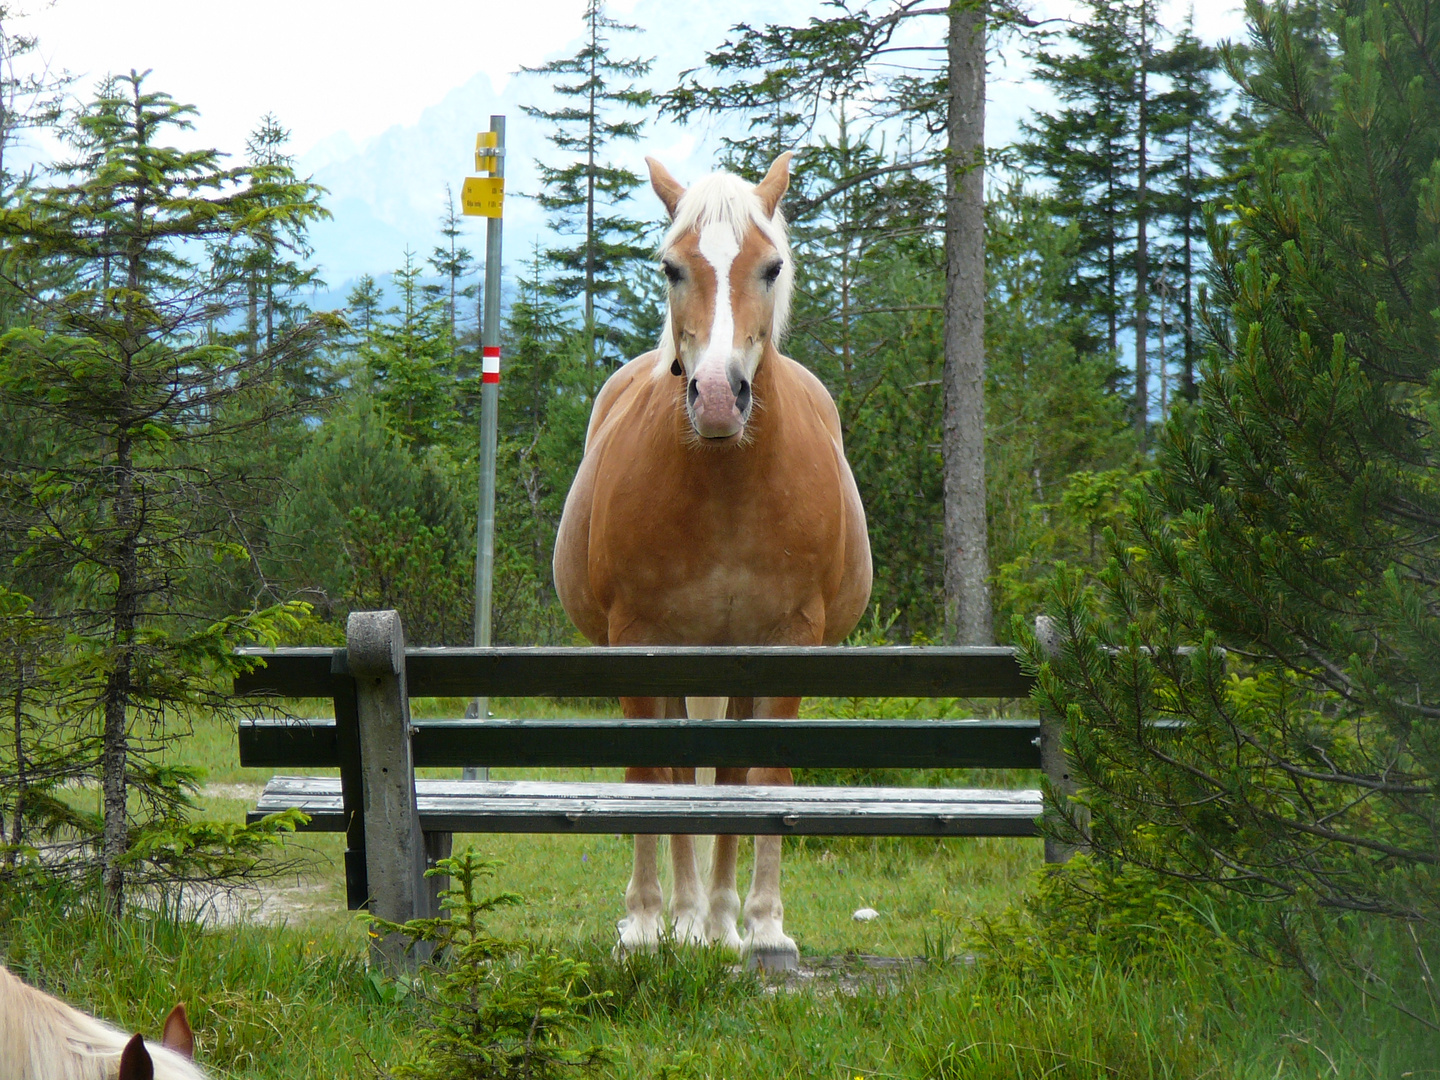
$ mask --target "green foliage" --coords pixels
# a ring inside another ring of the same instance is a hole
[[[420,283],[421,268],[407,249],[403,266],[392,273],[391,282],[399,292],[400,304],[385,311],[380,319],[371,319],[359,353],[371,396],[381,406],[386,425],[407,445],[420,449],[452,441],[457,435],[459,394],[453,367],[454,349],[450,334],[451,324],[444,300],[425,294]]]
[[[1435,409],[1440,303],[1440,121],[1440,11],[1432,0],[1349,5],[1327,24],[1336,57],[1326,93],[1300,42],[1279,32],[1284,20],[1252,4],[1257,49],[1246,90],[1308,137],[1257,157],[1254,181],[1237,186],[1233,227],[1210,223],[1217,301],[1200,400],[1189,423],[1166,428],[1153,480],[1131,500],[1131,523],[1110,535],[1110,562],[1093,597],[1070,572],[1057,576],[1051,605],[1060,629],[1061,656],[1048,664],[1029,641],[1043,706],[1065,716],[1084,801],[1064,830],[1108,856],[1268,902],[1275,945],[1311,968],[1351,911],[1430,925],[1440,920],[1435,787],[1440,760],[1434,612],[1440,609]]]
[[[342,619],[349,610],[372,604],[399,607],[411,640],[417,644],[457,644],[468,640],[474,540],[469,511],[461,494],[461,472],[442,449],[417,450],[386,424],[386,415],[369,398],[356,395],[323,420],[286,473],[287,492],[270,521],[272,574],[315,605],[323,619]]]
[[[242,664],[235,646],[273,641],[299,614],[298,605],[253,605],[241,615],[218,615],[203,602],[218,571],[255,562],[247,534],[257,484],[225,453],[237,440],[287,416],[288,404],[277,388],[279,372],[318,347],[330,324],[309,319],[276,336],[268,347],[239,352],[210,331],[240,306],[243,290],[241,247],[302,229],[320,213],[313,191],[280,161],[222,169],[218,152],[165,147],[162,137],[188,126],[191,109],[144,87],[142,75],[108,81],[68,119],[74,159],[54,168],[53,182],[28,184],[17,203],[0,209],[9,286],[23,294],[34,318],[0,334],[0,407],[25,437],[6,442],[0,481],[3,550],[18,582],[37,582],[38,611],[66,634],[64,647],[46,656],[44,713],[57,718],[67,733],[64,767],[101,781],[101,816],[72,815],[65,823],[82,852],[98,861],[112,907],[120,908],[135,839],[152,829],[173,830],[184,784],[154,765],[160,740],[146,737],[168,716],[204,705],[229,709],[219,689]]]
[[[609,34],[639,29],[608,17],[602,0],[588,0],[584,14],[584,43],[576,55],[522,71],[554,79],[551,89],[569,102],[554,110],[522,105],[525,114],[552,126],[546,137],[566,161],[561,165],[537,162],[543,189],[535,198],[551,216],[551,226],[559,235],[577,237],[575,244],[548,249],[545,254],[558,271],[546,283],[555,296],[582,300],[581,346],[596,386],[613,366],[631,357],[620,348],[628,340],[629,318],[622,286],[650,257],[654,244],[644,223],[624,215],[622,206],[641,183],[640,176],[614,162],[615,143],[639,139],[645,120],[621,117],[649,108],[651,92],[629,81],[648,74],[652,60],[615,58],[610,49]]]
[[[1147,313],[1146,340],[1158,330],[1161,302],[1176,305],[1166,312],[1169,330],[1179,329],[1180,397],[1193,398],[1197,353],[1195,301],[1200,279],[1196,250],[1203,246],[1202,207],[1213,195],[1214,158],[1220,153],[1222,95],[1214,82],[1219,56],[1194,36],[1191,16],[1175,35],[1160,24],[1155,0],[1087,0],[1085,18],[1068,23],[1059,49],[1047,32],[1032,38],[1036,78],[1054,90],[1062,105],[1052,113],[1039,113],[1025,126],[1027,137],[1017,149],[1022,162],[1052,184],[1056,209],[1076,230],[1078,264],[1062,295],[1075,321],[1067,329],[1082,353],[1104,349],[1118,359],[1124,329],[1135,326],[1142,305]],[[1146,222],[1146,260],[1139,262],[1140,221]]]
[[[426,1025],[414,1056],[388,1074],[413,1080],[546,1080],[573,1072],[592,1073],[605,1059],[599,1045],[570,1048],[564,1041],[578,1030],[585,1011],[604,1001],[608,993],[584,988],[591,968],[543,946],[501,941],[486,932],[482,917],[503,906],[521,902],[513,892],[481,896],[480,883],[500,864],[468,852],[440,861],[426,876],[449,876],[452,884],[439,895],[444,916],[398,924],[370,918],[376,932],[398,933],[432,947],[438,968],[433,984],[420,991],[427,1006]]]

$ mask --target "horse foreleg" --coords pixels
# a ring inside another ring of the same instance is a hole
[[[657,865],[658,837],[653,834],[637,834],[634,838],[634,857],[631,877],[625,892],[626,915],[617,924],[619,936],[615,951],[619,955],[639,951],[653,952],[658,948],[662,926],[662,897]],[[649,773],[657,770],[626,769],[626,782],[660,782],[649,778],[631,775],[637,773]]]
[[[741,907],[737,889],[738,835],[719,835],[714,837],[708,897],[708,910],[706,922],[706,937],[709,942],[727,949],[738,957],[742,952],[743,944],[736,927]],[[754,698],[729,698],[723,715],[731,719],[746,719],[754,712]],[[745,785],[749,769],[740,766],[715,769],[715,783],[722,785]]]
[[[706,924],[706,937],[709,942],[723,947],[738,956],[743,952],[743,942],[737,930],[737,922],[740,912],[740,901],[737,888],[738,835],[719,835],[714,838],[714,848]],[[745,768],[720,768],[715,771],[717,784],[744,785],[749,770]]]
[[[785,934],[783,926],[783,905],[780,889],[780,873],[782,838],[778,836],[757,836],[751,886],[744,905],[745,938],[743,943],[748,965],[761,967],[764,971],[784,971],[798,969],[798,948],[794,940]],[[757,699],[756,715],[773,718],[792,718],[798,715],[799,698]],[[790,768],[765,767],[749,769],[748,783],[752,785],[788,786],[794,783]]]
[[[682,944],[701,944],[705,942],[706,899],[698,866],[696,851],[698,838],[691,835],[677,834],[670,837],[673,875],[673,885],[670,910],[675,940]],[[673,769],[675,783],[691,784],[695,782],[695,769]]]
[[[712,854],[711,838],[704,836],[672,835],[671,846],[674,883],[671,904],[671,913],[676,941],[683,944],[704,944],[708,939],[708,901],[702,878],[702,864],[707,863]],[[688,697],[684,701],[684,712],[678,714],[693,719],[722,719],[726,714],[727,698]],[[711,783],[714,769],[674,769],[676,783]]]
[[[618,955],[638,951],[654,951],[658,948],[663,929],[663,900],[657,862],[658,836],[651,834],[637,834],[634,838],[634,856],[631,877],[625,892],[626,913],[617,926],[619,936],[615,951]],[[622,712],[626,718],[664,717],[673,706],[664,699],[648,698],[621,698]],[[669,783],[673,776],[669,768],[627,768],[625,778],[626,783]]]

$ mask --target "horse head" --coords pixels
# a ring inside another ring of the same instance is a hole
[[[155,1063],[145,1045],[145,1040],[137,1033],[126,1043],[121,1055],[117,1080],[155,1080],[156,1073]],[[187,1061],[193,1060],[194,1039],[183,1004],[177,1004],[167,1017],[163,1027],[161,1045]]]
[[[767,353],[775,348],[788,318],[794,273],[784,219],[777,207],[789,184],[790,152],[779,155],[760,184],[752,185],[726,172],[716,172],[686,189],[656,160],[647,157],[652,186],[670,214],[671,225],[660,247],[660,265],[669,282],[667,323],[660,344],[662,365],[668,359],[671,374],[685,378],[685,405],[691,426],[699,439],[723,443],[741,441],[755,404],[753,381]]]

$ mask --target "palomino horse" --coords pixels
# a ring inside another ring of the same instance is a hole
[[[616,370],[596,398],[580,465],[559,527],[554,564],[557,593],[570,618],[591,641],[605,645],[815,645],[840,643],[856,624],[869,600],[872,574],[864,511],[844,453],[837,409],[819,379],[776,349],[787,320],[794,273],[780,201],[788,185],[790,154],[785,153],[757,186],[720,171],[685,189],[656,161],[647,158],[653,187],[672,218],[659,258],[669,282],[669,311],[659,347]],[[736,836],[717,837],[708,885],[700,879],[692,837],[671,838],[674,879],[671,907],[674,938],[685,943],[717,942],[769,969],[794,967],[799,952],[783,929],[779,837],[757,837],[752,885],[744,906],[745,939],[737,933]],[[655,949],[664,930],[655,836],[637,836],[618,949]],[[794,718],[800,698],[621,699],[625,716],[755,717]],[[789,768],[720,768],[715,777],[720,784],[790,784]],[[694,769],[630,768],[627,782],[694,782]]]
[[[4,1080],[205,1080],[205,1074],[191,1062],[193,1038],[183,1006],[177,1005],[165,1019],[161,1044],[148,1046],[139,1034],[131,1036],[20,981],[0,965],[0,1077]]]

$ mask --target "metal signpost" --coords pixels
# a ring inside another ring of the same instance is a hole
[[[465,179],[462,189],[463,214],[487,217],[484,306],[481,332],[482,368],[479,464],[480,468],[475,579],[474,645],[487,648],[491,643],[491,614],[493,575],[496,466],[500,364],[500,285],[501,279],[505,137],[505,116],[491,115],[489,131],[476,135],[475,170],[489,175]],[[467,718],[488,718],[488,698],[474,698],[467,709]],[[466,767],[462,773],[467,780],[488,780],[488,767]]]

